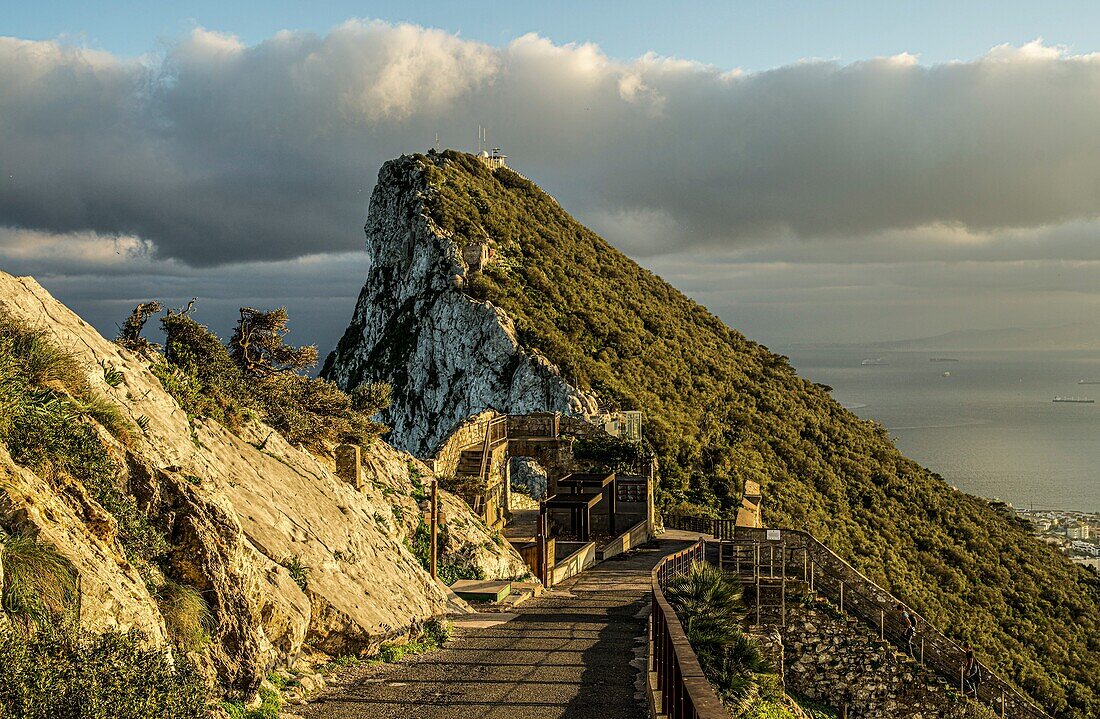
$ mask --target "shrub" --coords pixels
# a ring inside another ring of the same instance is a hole
[[[284,339],[289,332],[287,312],[285,306],[267,312],[247,307],[240,309],[240,317],[229,343],[230,356],[246,375],[264,376],[276,373],[298,372],[316,365],[318,354],[315,346],[295,347],[285,344]]]
[[[232,429],[240,427],[247,419],[253,406],[253,400],[240,369],[230,356],[226,347],[208,328],[191,318],[187,308],[178,312],[170,312],[160,320],[166,337],[164,356],[169,367],[162,367],[157,373],[165,387],[177,400],[189,415],[212,418]],[[179,376],[172,372],[173,367],[179,371]]]
[[[350,397],[331,382],[298,374],[316,361],[316,347],[293,347],[284,343],[287,319],[285,308],[266,312],[245,307],[228,346],[190,316],[191,303],[181,311],[170,312],[160,320],[166,335],[163,362],[154,357],[151,369],[190,417],[209,417],[235,430],[255,412],[291,444],[301,444],[314,451],[327,452],[328,445],[345,442],[367,445],[387,429],[369,418],[388,404],[389,385],[372,385]]]
[[[774,670],[763,658],[756,643],[741,630],[741,622],[746,613],[740,585],[718,568],[705,563],[695,563],[688,572],[669,581],[665,593],[669,602],[676,610],[684,626],[685,631],[705,673],[722,699],[736,710],[744,711],[762,700],[774,699],[779,693],[776,682],[760,675],[770,674]]]
[[[207,602],[195,588],[169,579],[155,590],[154,595],[173,643],[185,651],[198,651],[210,640],[214,619]]]
[[[373,416],[389,407],[391,402],[392,387],[388,384],[379,382],[369,382],[356,386],[350,393],[352,409],[369,417]]]
[[[154,300],[138,304],[120,328],[115,341],[122,346],[138,351],[151,349],[155,347],[141,336],[145,325],[151,317],[163,311],[163,306],[158,302]]]
[[[69,560],[59,554],[54,546],[25,533],[15,533],[0,538],[0,563],[3,567],[2,605],[5,612],[28,623],[43,623],[74,608],[78,600],[77,591],[77,575]]]
[[[0,627],[0,715],[25,719],[199,719],[206,716],[206,686],[197,670],[183,657],[169,658],[166,652],[147,646],[147,639],[138,632],[97,634],[77,629],[67,622],[56,625],[46,623],[29,635],[13,627]]]
[[[324,451],[327,443],[349,442],[364,445],[371,443],[385,428],[365,415],[352,409],[350,398],[333,383],[323,379],[309,378],[300,375],[280,373],[256,379],[253,384],[256,400],[266,422],[293,444],[302,444],[316,451]]]
[[[574,442],[572,448],[574,458],[594,463],[613,471],[625,471],[636,466],[645,454],[641,443],[631,441],[603,433],[598,433],[590,436],[582,437]]]
[[[485,579],[483,570],[466,558],[455,554],[445,554],[444,549],[449,544],[449,533],[446,525],[440,525],[437,538],[438,545],[437,568],[437,577],[448,586],[460,579]],[[406,541],[407,548],[415,556],[426,571],[430,569],[430,527],[422,518],[412,537]]]

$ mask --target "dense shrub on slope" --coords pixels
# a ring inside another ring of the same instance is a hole
[[[577,223],[535,185],[506,169],[491,171],[469,155],[450,152],[413,159],[428,166],[428,211],[433,220],[460,243],[488,236],[495,241],[499,259],[471,279],[466,292],[501,307],[513,318],[522,343],[545,354],[583,389],[595,389],[604,403],[646,412],[645,434],[661,460],[664,505],[685,503],[722,514],[731,510],[746,478],[762,482],[768,523],[807,529],[957,638],[970,638],[987,661],[1061,717],[1100,716],[1100,581],[1030,536],[1024,524],[980,499],[950,489],[940,478],[899,454],[882,426],[860,419],[833,402],[826,389],[798,377],[786,359],[743,337],[705,309]]]
[[[37,632],[26,633],[11,627],[0,626],[0,716],[25,719],[197,719],[207,716],[207,690],[202,677],[186,658],[178,657],[173,660],[166,652],[148,646],[139,632],[96,634],[78,629],[67,623],[43,625]]]

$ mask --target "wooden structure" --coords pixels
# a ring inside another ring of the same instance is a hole
[[[558,494],[569,494],[598,493],[601,497],[602,509],[607,518],[607,527],[598,527],[614,537],[616,533],[617,491],[616,475],[612,473],[572,473],[562,478],[557,481]]]
[[[603,497],[602,492],[588,492],[554,495],[545,501],[546,508],[551,512],[561,511],[567,513],[569,518],[569,529],[580,541],[587,542],[591,535],[591,508],[600,502]]]

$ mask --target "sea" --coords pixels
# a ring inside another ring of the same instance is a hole
[[[1008,502],[1017,507],[1100,512],[1100,385],[1079,385],[1078,380],[1100,381],[1100,351],[957,351],[890,351],[855,348],[772,348],[788,356],[802,377],[833,387],[832,397],[859,416],[883,423],[901,452],[944,477],[947,482],[969,493]],[[1052,403],[1054,396],[1085,396],[1098,400],[1097,404]],[[861,365],[863,359],[881,359],[881,365]],[[931,358],[954,358],[958,362],[931,362]]]

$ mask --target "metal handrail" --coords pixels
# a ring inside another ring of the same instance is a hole
[[[706,677],[677,615],[665,597],[663,590],[669,580],[686,573],[694,563],[705,561],[705,542],[701,540],[692,546],[663,558],[653,569],[651,574],[652,608],[649,625],[650,655],[649,671],[656,673],[656,687],[660,692],[660,705],[654,707],[656,713],[671,719],[728,719],[727,711]]]
[[[899,648],[907,649],[902,621],[895,611],[897,605],[904,606],[916,620],[917,632],[914,641],[914,657],[952,685],[964,688],[961,670],[966,651],[941,632],[929,621],[868,578],[807,532],[799,530],[780,529],[779,540],[767,540],[769,530],[741,527],[734,530],[728,526],[732,520],[672,516],[666,519],[667,526],[705,532],[720,537],[726,546],[770,547],[769,576],[800,579],[812,590],[831,600],[843,613],[855,616],[879,631],[880,639],[889,641]],[[985,664],[978,662],[986,677],[978,686],[977,700],[990,705],[999,705],[1001,715],[1037,719],[1049,719],[1049,715],[1023,695],[1016,687],[989,669]],[[774,549],[780,549],[779,574],[774,569]],[[759,574],[759,553],[755,555],[754,578]],[[708,522],[711,530],[707,531],[702,526]],[[802,551],[801,561],[795,556]]]

